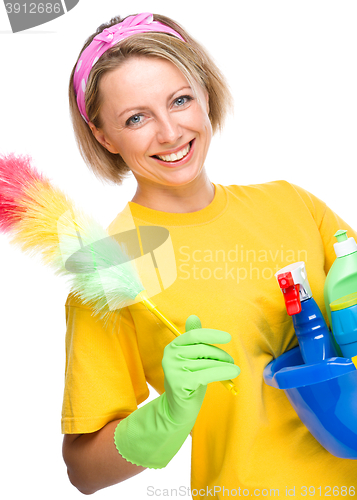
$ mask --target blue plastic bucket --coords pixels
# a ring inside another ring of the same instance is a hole
[[[357,370],[351,359],[338,357],[328,359],[317,364],[305,365],[300,352],[300,348],[296,347],[280,356],[268,364],[264,371],[264,380],[269,385],[284,391],[299,417],[311,433],[323,447],[335,456],[340,458],[357,459]]]

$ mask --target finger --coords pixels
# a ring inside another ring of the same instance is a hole
[[[240,374],[240,368],[236,365],[228,363],[222,363],[217,361],[213,362],[211,361],[210,365],[205,369],[191,372],[191,378],[189,381],[189,385],[194,385],[198,388],[198,385],[206,385],[211,382],[234,379]],[[203,364],[205,361],[203,359]]]
[[[207,329],[195,329],[186,332],[174,339],[172,343],[176,345],[189,345],[202,343],[209,344],[223,344],[227,343],[231,340],[231,336],[228,332],[224,332],[219,330]]]
[[[173,358],[179,358],[179,363],[182,360],[193,360],[208,359],[221,361],[225,362],[234,363],[234,359],[224,350],[220,348],[210,344],[205,344],[201,343],[196,345],[178,346],[172,346],[173,348],[171,351]],[[169,356],[171,364],[171,356]]]
[[[200,319],[196,316],[194,315],[192,315],[188,317],[186,321],[185,330],[186,332],[190,330],[199,329],[201,329],[202,328]]]
[[[200,372],[206,371],[209,377],[213,370],[215,371],[219,369],[223,371],[222,379],[230,378],[234,378],[240,374],[240,368],[236,365],[234,363],[217,360],[207,359],[202,359],[198,360],[190,360],[186,361],[184,365],[184,369],[194,375],[194,376]],[[232,375],[225,376],[227,373]]]

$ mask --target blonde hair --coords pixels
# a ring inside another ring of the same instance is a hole
[[[172,28],[182,36],[186,43],[171,34],[151,32],[133,35],[122,41],[105,52],[93,67],[88,79],[85,95],[86,110],[90,121],[99,129],[102,125],[100,117],[101,102],[100,82],[103,75],[118,68],[122,62],[131,57],[137,56],[156,57],[165,59],[173,63],[185,76],[194,90],[197,83],[209,93],[209,118],[211,122],[213,133],[222,128],[225,117],[233,102],[226,80],[205,49],[193,39],[188,34],[179,24],[164,16],[154,14],[154,19]],[[120,184],[130,171],[128,167],[120,155],[111,153],[97,141],[89,127],[82,117],[78,109],[73,83],[74,72],[78,61],[84,49],[90,44],[94,37],[105,29],[123,21],[118,15],[110,21],[99,26],[95,33],[88,38],[83,47],[72,70],[69,85],[69,100],[70,112],[77,144],[84,161],[98,178],[114,184]]]

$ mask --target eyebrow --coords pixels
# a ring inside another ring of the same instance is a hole
[[[117,118],[119,118],[126,113],[134,113],[134,115],[137,110],[144,110],[148,109],[146,106],[142,107],[139,106],[135,107],[131,107],[124,110],[119,114],[118,113]],[[192,91],[192,87],[188,85],[186,85],[181,88],[175,91],[167,97],[169,102],[173,97],[176,94],[182,91],[187,89]]]

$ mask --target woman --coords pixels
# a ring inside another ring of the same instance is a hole
[[[66,383],[63,410],[64,456],[71,482],[83,493],[91,493],[141,472],[145,467],[164,468],[192,430],[192,494],[201,498],[261,494],[272,489],[278,496],[304,496],[306,487],[353,486],[353,462],[332,457],[306,430],[282,392],[264,385],[262,371],[271,360],[297,344],[291,321],[287,314],[273,273],[292,262],[304,260],[316,301],[323,310],[323,283],[334,258],[332,245],[334,233],[343,226],[352,237],[357,235],[318,198],[298,187],[282,181],[252,186],[221,186],[210,183],[204,165],[212,134],[220,127],[231,102],[225,80],[207,54],[178,24],[162,16],[142,14],[102,25],[86,43],[73,70],[70,82],[70,103],[75,132],[83,157],[98,176],[119,184],[130,170],[136,178],[137,190],[128,210],[133,227],[140,233],[142,227],[159,226],[167,230],[177,264],[171,267],[166,250],[163,256],[157,248],[151,251],[153,268],[158,277],[155,301],[185,333],[176,338],[138,303],[117,311],[114,336],[70,295],[67,301],[67,352]],[[240,394],[234,397],[215,381],[237,378],[241,368],[242,374],[234,381],[240,388]],[[112,235],[123,231],[123,218],[121,213],[108,228]],[[137,409],[148,396],[148,382],[161,396]]]

